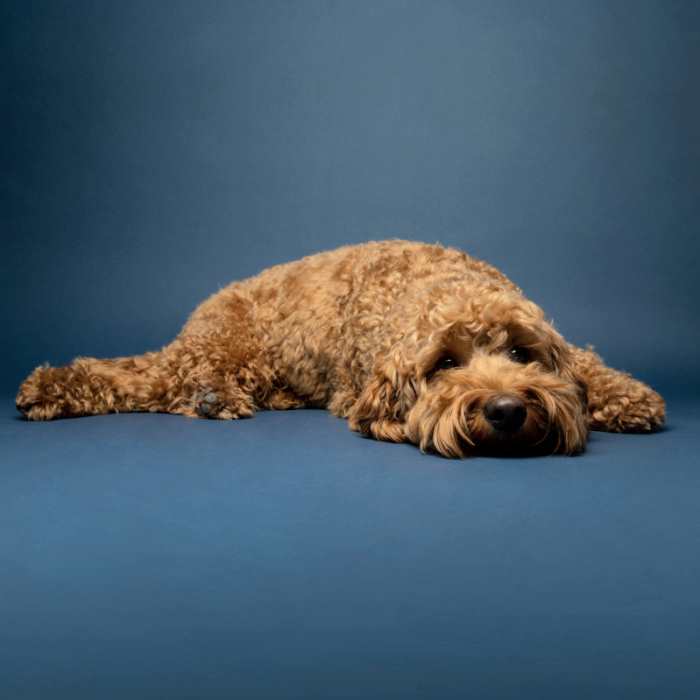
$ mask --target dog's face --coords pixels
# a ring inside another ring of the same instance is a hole
[[[576,454],[584,448],[588,432],[585,388],[570,369],[570,350],[566,343],[545,319],[540,308],[517,294],[491,290],[466,299],[458,293],[446,304],[423,304],[414,319],[414,328],[399,341],[351,411],[350,426],[381,439],[412,442],[424,450],[451,457],[461,457],[479,453],[541,454],[546,453]]]

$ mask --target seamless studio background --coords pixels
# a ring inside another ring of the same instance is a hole
[[[700,330],[698,304],[700,209],[700,3],[677,0],[424,1],[0,0],[0,324],[0,697],[11,699],[326,700],[687,699],[700,698],[699,438],[700,434]],[[127,414],[38,423],[21,420],[12,401],[22,378],[39,363],[63,364],[77,355],[112,356],[139,353],[168,343],[197,303],[230,281],[322,249],[390,236],[456,245],[500,267],[542,306],[569,340],[594,344],[611,365],[629,370],[659,389],[668,400],[669,427],[652,436],[592,433],[586,452],[577,458],[447,460],[404,446],[363,439],[325,411],[262,412],[249,422],[205,421],[165,415]]]
[[[666,393],[697,391],[700,336],[697,297],[700,208],[700,92],[698,88],[700,6],[693,2],[526,2],[181,2],[23,2],[1,3],[2,241],[0,307],[4,332],[0,389],[9,396],[35,364],[63,364],[76,355],[110,356],[137,353],[166,344],[199,301],[223,285],[273,264],[343,244],[391,236],[456,245],[499,266],[542,306],[569,340],[594,344],[609,363],[636,373]]]

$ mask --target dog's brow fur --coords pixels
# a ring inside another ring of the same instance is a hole
[[[170,412],[189,416],[228,419],[253,416],[257,410],[321,406],[348,420],[351,429],[379,439],[410,442],[447,456],[463,456],[483,451],[500,450],[574,453],[584,449],[588,428],[621,431],[652,431],[664,422],[664,402],[655,391],[626,374],[606,367],[594,352],[569,345],[546,320],[542,310],[523,295],[519,288],[497,269],[458,250],[437,245],[393,240],[345,247],[267,269],[255,277],[232,283],[199,305],[175,340],[159,351],[113,359],[78,358],[66,367],[39,366],[20,386],[17,408],[30,420],[126,411]],[[512,436],[499,435],[484,417],[483,408],[489,398],[502,393],[518,397],[528,411],[522,429]],[[446,351],[456,357],[457,367],[430,374],[433,366]],[[507,351],[516,344],[529,352],[527,363],[514,363]]]

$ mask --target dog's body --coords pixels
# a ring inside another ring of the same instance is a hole
[[[264,270],[258,276],[230,284],[197,307],[178,337],[159,352],[109,360],[79,358],[64,368],[38,367],[22,385],[16,400],[19,410],[32,420],[127,411],[149,411],[228,419],[252,416],[257,409],[284,409],[308,406],[324,407],[348,420],[351,428],[380,439],[411,442],[448,456],[464,456],[484,449],[576,453],[584,448],[589,429],[643,432],[655,429],[664,422],[664,402],[656,392],[628,375],[606,367],[595,353],[568,345],[545,320],[541,310],[498,270],[455,249],[397,240],[349,246]]]

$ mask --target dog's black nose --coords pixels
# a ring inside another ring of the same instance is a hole
[[[497,430],[505,432],[515,432],[519,430],[525,421],[527,411],[524,403],[516,396],[505,394],[501,394],[489,399],[484,406],[483,411],[490,424]]]

